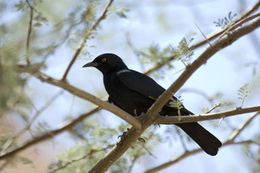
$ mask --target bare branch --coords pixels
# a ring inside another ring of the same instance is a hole
[[[92,168],[90,172],[104,172],[136,141],[146,128],[150,126],[154,122],[159,111],[166,101],[170,99],[171,95],[177,91],[196,70],[203,64],[213,55],[218,51],[225,47],[229,45],[239,38],[251,32],[260,25],[260,19],[258,19],[249,24],[242,27],[237,30],[233,31],[214,42],[201,56],[190,65],[186,69],[183,73],[170,87],[156,102],[149,110],[147,114],[142,119],[142,128],[138,129],[134,127],[130,129],[116,146],[101,160]],[[99,99],[63,81],[56,80],[36,70],[25,68],[27,67],[18,66],[18,69],[22,72],[28,72],[32,74],[41,80],[60,87],[78,96],[88,100],[118,115],[122,113],[118,108]],[[131,116],[125,113],[126,117]],[[141,124],[138,120],[136,124]],[[0,155],[0,159],[2,158]]]
[[[237,137],[250,123],[251,121],[252,123],[252,121],[260,112],[259,111],[255,113],[246,121],[246,122],[241,125],[241,127],[233,131],[233,132],[230,138],[229,139],[230,141],[234,141]]]
[[[204,45],[209,41],[213,40],[224,33],[228,29],[231,27],[228,27],[214,34],[212,34],[205,39],[193,45],[188,49],[193,50]],[[167,60],[162,63],[163,62],[158,63],[153,67],[149,69],[145,72],[145,74],[149,74],[157,70],[165,65],[169,63],[177,57],[173,56],[168,58],[167,59]],[[246,12],[238,19],[233,23],[235,24],[237,23],[248,16],[254,12],[259,8],[260,4],[259,0],[251,9]]]
[[[246,13],[248,14],[243,16],[247,16],[253,12],[257,9],[258,9],[259,5],[260,4],[256,4],[251,10],[248,11],[250,12]],[[145,72],[145,74],[148,74],[156,70],[161,67],[163,66],[155,66],[155,68],[153,68]],[[197,47],[195,46],[194,46],[195,48]],[[32,74],[32,73],[31,72],[31,74]]]
[[[237,30],[233,31],[214,42],[211,47],[207,48],[205,52],[203,52],[201,56],[197,59],[190,65],[189,65],[179,78],[161,95],[151,107],[146,114],[141,120],[142,124],[142,129],[138,129],[132,128],[128,131],[124,138],[121,138],[121,141],[103,158],[89,171],[92,173],[101,172],[105,172],[117,159],[121,157],[130,146],[134,143],[147,127],[149,127],[155,120],[158,115],[159,110],[162,108],[171,97],[187,80],[194,72],[212,56],[218,51],[226,47],[231,44],[239,38],[251,32],[255,29],[260,26],[260,19],[258,19],[242,27]]]
[[[146,171],[145,173],[155,173],[168,167],[171,166],[176,163],[192,155],[199,153],[203,151],[202,149],[193,149],[195,150],[191,150],[186,152],[174,159],[170,161],[155,167]],[[222,147],[228,146],[230,145],[234,145],[249,144],[253,144],[260,145],[256,142],[251,140],[244,140],[246,141],[234,142],[227,142],[223,143]]]
[[[54,169],[48,172],[49,173],[54,173],[60,170],[65,168],[70,165],[78,161],[83,160],[89,158],[94,154],[98,152],[107,150],[108,149],[113,147],[113,145],[108,145],[107,147],[100,149],[92,149],[86,154],[78,158],[70,160],[61,166]]]
[[[251,116],[246,122],[242,124],[240,128],[234,130],[229,139],[228,139],[221,145],[224,146],[225,146],[237,144],[253,144],[260,145],[260,143],[257,142],[252,140],[248,140],[237,142],[234,141],[235,139],[245,128],[256,116],[260,112],[257,112]],[[144,173],[150,173],[157,172],[170,166],[171,166],[176,163],[190,156],[200,152],[204,150],[201,149],[193,149],[195,150],[187,151],[181,155],[174,159],[165,163],[148,170]]]
[[[26,2],[30,9],[30,12],[29,23],[27,35],[26,46],[26,61],[29,66],[30,62],[29,55],[30,44],[30,40],[32,29],[33,17],[35,8],[34,10],[34,7],[30,4],[29,0],[26,0]]]
[[[242,25],[242,24],[252,20],[259,17],[260,15],[260,13],[258,13],[256,14],[246,18],[241,19],[241,20],[236,23],[235,23],[228,28],[224,33],[228,32],[237,28]]]
[[[143,156],[142,152],[137,153],[136,156],[135,154],[131,160],[131,165],[128,167],[126,172],[129,173],[131,173],[134,166],[138,159],[142,156]],[[152,139],[154,135],[153,134],[152,132],[145,141],[146,142],[142,141],[141,144],[142,146],[145,151],[151,156],[155,158],[157,157],[153,155],[145,145],[146,143],[147,145],[148,141]]]
[[[211,112],[217,108],[221,106],[220,102],[219,104],[214,105],[211,109],[206,112],[207,114]]]
[[[253,112],[260,111],[260,106],[253,106],[255,107],[239,108],[235,108],[237,109],[222,112],[214,113],[204,114],[189,116],[181,116],[181,119],[178,118],[180,117],[168,116],[159,116],[155,123],[156,124],[172,124],[185,123],[201,121],[209,120],[218,119],[231,116],[247,113]]]
[[[64,76],[63,74],[62,80],[65,81],[68,74],[72,66],[77,58],[81,52],[86,43],[87,40],[91,34],[97,27],[102,20],[105,19],[107,11],[108,11],[108,9],[111,5],[113,1],[114,0],[109,0],[109,1],[100,17],[97,20],[90,28],[86,34],[82,42],[79,47],[76,51],[74,55],[73,56],[73,57],[65,71]]]
[[[38,111],[36,113],[32,118],[32,120],[25,126],[27,127],[25,127],[14,136],[10,137],[5,143],[2,148],[2,152],[4,152],[14,143],[16,139],[28,130],[29,130],[32,124],[41,113],[50,106],[53,101],[55,101],[58,96],[64,92],[62,91],[54,95],[54,97],[53,97]],[[24,115],[24,112],[23,113]]]
[[[241,20],[245,18],[254,12],[258,9],[260,5],[260,1],[257,1],[259,2],[255,2],[257,3],[249,10],[242,15],[242,17],[240,17],[240,21]]]
[[[209,47],[191,64],[186,67],[186,69],[172,85],[161,95],[151,107],[148,111],[148,113],[147,113],[151,118],[156,117],[157,114],[166,103],[176,92],[189,78],[197,69],[205,63],[207,62],[207,60],[220,50],[228,46],[241,37],[251,32],[260,26],[260,18],[259,18],[254,21],[244,26],[237,30],[233,31],[226,35],[225,35],[217,40]]]
[[[88,100],[93,103],[111,112],[112,112],[118,116],[123,119],[130,124],[136,127],[137,128],[141,128],[141,123],[135,118],[123,110],[116,106],[100,99],[96,97],[93,95],[73,86],[66,82],[65,81],[57,80],[41,72],[37,71],[37,69],[27,68],[27,66],[19,65],[17,66],[17,70],[21,72],[25,72],[29,73],[33,75],[42,81],[49,83],[53,85],[58,86],[72,93],[72,94],[82,98]]]
[[[50,131],[45,133],[40,136],[36,137],[33,139],[18,147],[8,152],[2,153],[0,153],[0,161],[4,159],[6,159],[12,156],[13,156],[19,152],[32,146],[49,139],[52,138],[57,135],[65,131],[70,129],[76,125],[78,123],[82,122],[83,120],[99,110],[99,107],[96,108],[92,110],[87,113],[81,115],[77,118],[74,120],[70,122],[64,123],[66,124],[55,130]]]
[[[34,121],[37,119],[40,114],[44,111],[58,98],[64,91],[62,91],[64,90],[60,91],[54,95],[54,96],[49,99],[51,100],[48,100],[42,108],[40,108],[32,118],[28,125],[27,125],[25,129],[29,129]]]
[[[137,140],[147,127],[140,129],[139,130],[133,127],[129,130],[128,130],[126,134],[124,134],[124,136],[112,149],[112,150],[103,157],[89,172],[90,173],[100,173],[104,172],[118,159],[125,153],[128,148],[132,146],[133,143]]]

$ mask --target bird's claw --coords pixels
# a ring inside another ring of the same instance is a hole
[[[118,136],[118,138],[119,138],[123,139],[127,133],[127,132],[131,129],[127,128],[127,131],[123,132],[123,134]]]

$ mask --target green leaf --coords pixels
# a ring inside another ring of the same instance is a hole
[[[24,10],[26,3],[25,5],[25,1],[20,1],[20,2],[14,5],[14,6],[18,11],[23,10]]]
[[[238,91],[238,99],[242,101],[241,106],[243,105],[244,101],[248,96],[249,91],[248,90],[248,84],[249,83],[245,84],[241,87],[240,88]]]
[[[32,25],[35,27],[39,27],[43,25],[39,22],[37,22]]]
[[[180,111],[183,107],[183,105],[181,101],[179,100],[174,99],[172,98],[169,102],[170,107],[172,107],[178,110],[178,119],[181,120],[181,111]]]
[[[237,15],[236,13],[232,13],[231,11],[229,12],[227,17],[220,18],[216,21],[212,22],[214,23],[216,27],[219,27],[223,29],[227,27],[233,23]]]

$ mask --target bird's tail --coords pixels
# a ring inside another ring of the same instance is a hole
[[[208,154],[213,156],[217,154],[219,146],[220,148],[222,144],[214,135],[213,135],[200,125],[197,123],[185,123],[177,125],[183,130]]]

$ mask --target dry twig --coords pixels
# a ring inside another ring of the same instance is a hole
[[[26,2],[30,9],[30,12],[29,23],[27,35],[26,46],[26,61],[28,65],[30,64],[29,53],[30,45],[30,41],[32,29],[33,20],[34,12],[35,8],[30,4],[29,0],[26,0]]]
[[[189,48],[191,51],[202,46],[206,44],[210,41],[214,40],[216,38],[221,35],[229,29],[231,27],[228,27],[216,33],[212,34],[205,39],[193,45]],[[169,63],[177,57],[173,56],[168,58],[167,59],[167,60],[162,63],[158,63],[154,66],[146,71],[145,74],[149,74],[155,71]],[[234,22],[234,26],[237,23],[250,15],[258,9],[260,5],[260,1],[258,1],[253,7],[246,12],[238,19]]]
[[[217,40],[208,48],[190,65],[186,67],[186,69],[174,83],[161,95],[151,107],[142,119],[142,129],[131,128],[123,139],[106,155],[89,171],[92,173],[100,172],[104,172],[119,158],[120,158],[123,153],[134,143],[147,127],[149,127],[154,122],[157,117],[160,110],[177,90],[185,83],[188,79],[202,64],[206,63],[208,59],[214,55],[215,53],[231,44],[238,39],[243,36],[251,32],[260,26],[260,19],[258,19],[242,27],[237,30],[233,31],[228,34]]]
[[[223,118],[236,115],[247,113],[260,111],[260,106],[252,106],[254,107],[240,108],[236,108],[233,110],[226,111],[214,113],[204,114],[189,116],[181,116],[181,120],[177,117],[170,116],[166,117],[167,116],[162,116],[158,117],[155,123],[156,124],[172,124],[185,123],[201,121],[217,119]]]
[[[186,81],[193,73],[213,55],[218,51],[226,47],[231,44],[239,38],[251,32],[255,29],[260,26],[260,18],[238,29],[233,31],[214,42],[201,56],[190,65],[186,69],[182,74],[159,98],[156,102],[149,110],[146,115],[142,119],[142,126],[139,121],[134,123],[135,119],[131,124],[135,124],[136,127],[139,125],[143,128],[137,128],[134,127],[129,130],[125,136],[109,153],[92,168],[90,172],[103,172],[107,170],[139,137],[143,132],[146,128],[153,124],[157,117],[159,111],[165,103]],[[121,109],[102,101],[95,97],[65,82],[64,81],[68,73],[64,72],[63,81],[56,80],[36,70],[30,69],[26,66],[18,66],[18,70],[21,72],[28,72],[32,74],[41,80],[60,87],[78,96],[88,100],[118,115],[124,114]],[[0,159],[2,159],[24,149],[30,146],[46,139],[50,138],[49,135],[38,137],[40,138],[29,142],[15,150],[1,155]],[[67,126],[59,129],[55,131],[53,131],[55,134],[60,133],[69,127],[72,127],[72,123]],[[129,118],[132,117],[125,113],[125,120]],[[68,72],[75,60],[71,64],[66,70]],[[77,58],[78,55],[75,54]]]
[[[111,5],[113,1],[114,0],[109,0],[109,1],[100,17],[96,20],[96,21],[90,28],[86,34],[82,42],[79,47],[74,54],[73,57],[65,71],[63,77],[62,76],[62,81],[65,81],[68,74],[72,66],[77,58],[81,52],[86,43],[87,40],[91,34],[97,27],[103,19],[105,19],[108,9]]]
[[[55,79],[41,72],[37,71],[37,69],[28,68],[27,66],[20,65],[16,67],[19,72],[25,72],[29,73],[33,75],[42,81],[46,82],[53,85],[58,86],[72,93],[72,94],[87,100],[95,104],[100,106],[100,107],[109,111],[112,112],[120,117],[130,124],[136,127],[137,128],[141,128],[141,124],[140,123],[137,119],[130,115],[126,112],[114,105],[102,100],[98,98],[93,95],[73,86],[68,83],[64,81]]]
[[[255,141],[250,140],[246,140],[238,142],[235,142],[235,140],[237,137],[245,128],[256,116],[260,112],[257,112],[253,114],[246,122],[242,124],[240,128],[234,130],[230,138],[225,141],[222,146],[224,147],[225,146],[232,145],[237,144],[235,145],[242,144],[253,144],[260,145],[260,143],[259,143]],[[155,167],[148,170],[144,173],[154,173],[164,169],[175,164],[180,161],[190,156],[198,153],[204,151],[201,149],[196,149],[188,151],[187,151],[183,153],[183,154],[172,160]]]
[[[47,140],[54,137],[55,136],[62,133],[63,132],[70,129],[76,125],[77,124],[83,121],[83,120],[99,110],[98,106],[97,108],[94,109],[86,113],[79,116],[79,117],[72,121],[66,123],[61,127],[55,130],[50,131],[43,134],[31,140],[16,148],[14,150],[8,151],[4,153],[0,153],[0,161],[4,159],[5,159],[9,158],[13,156],[19,152],[30,147],[39,143]]]

